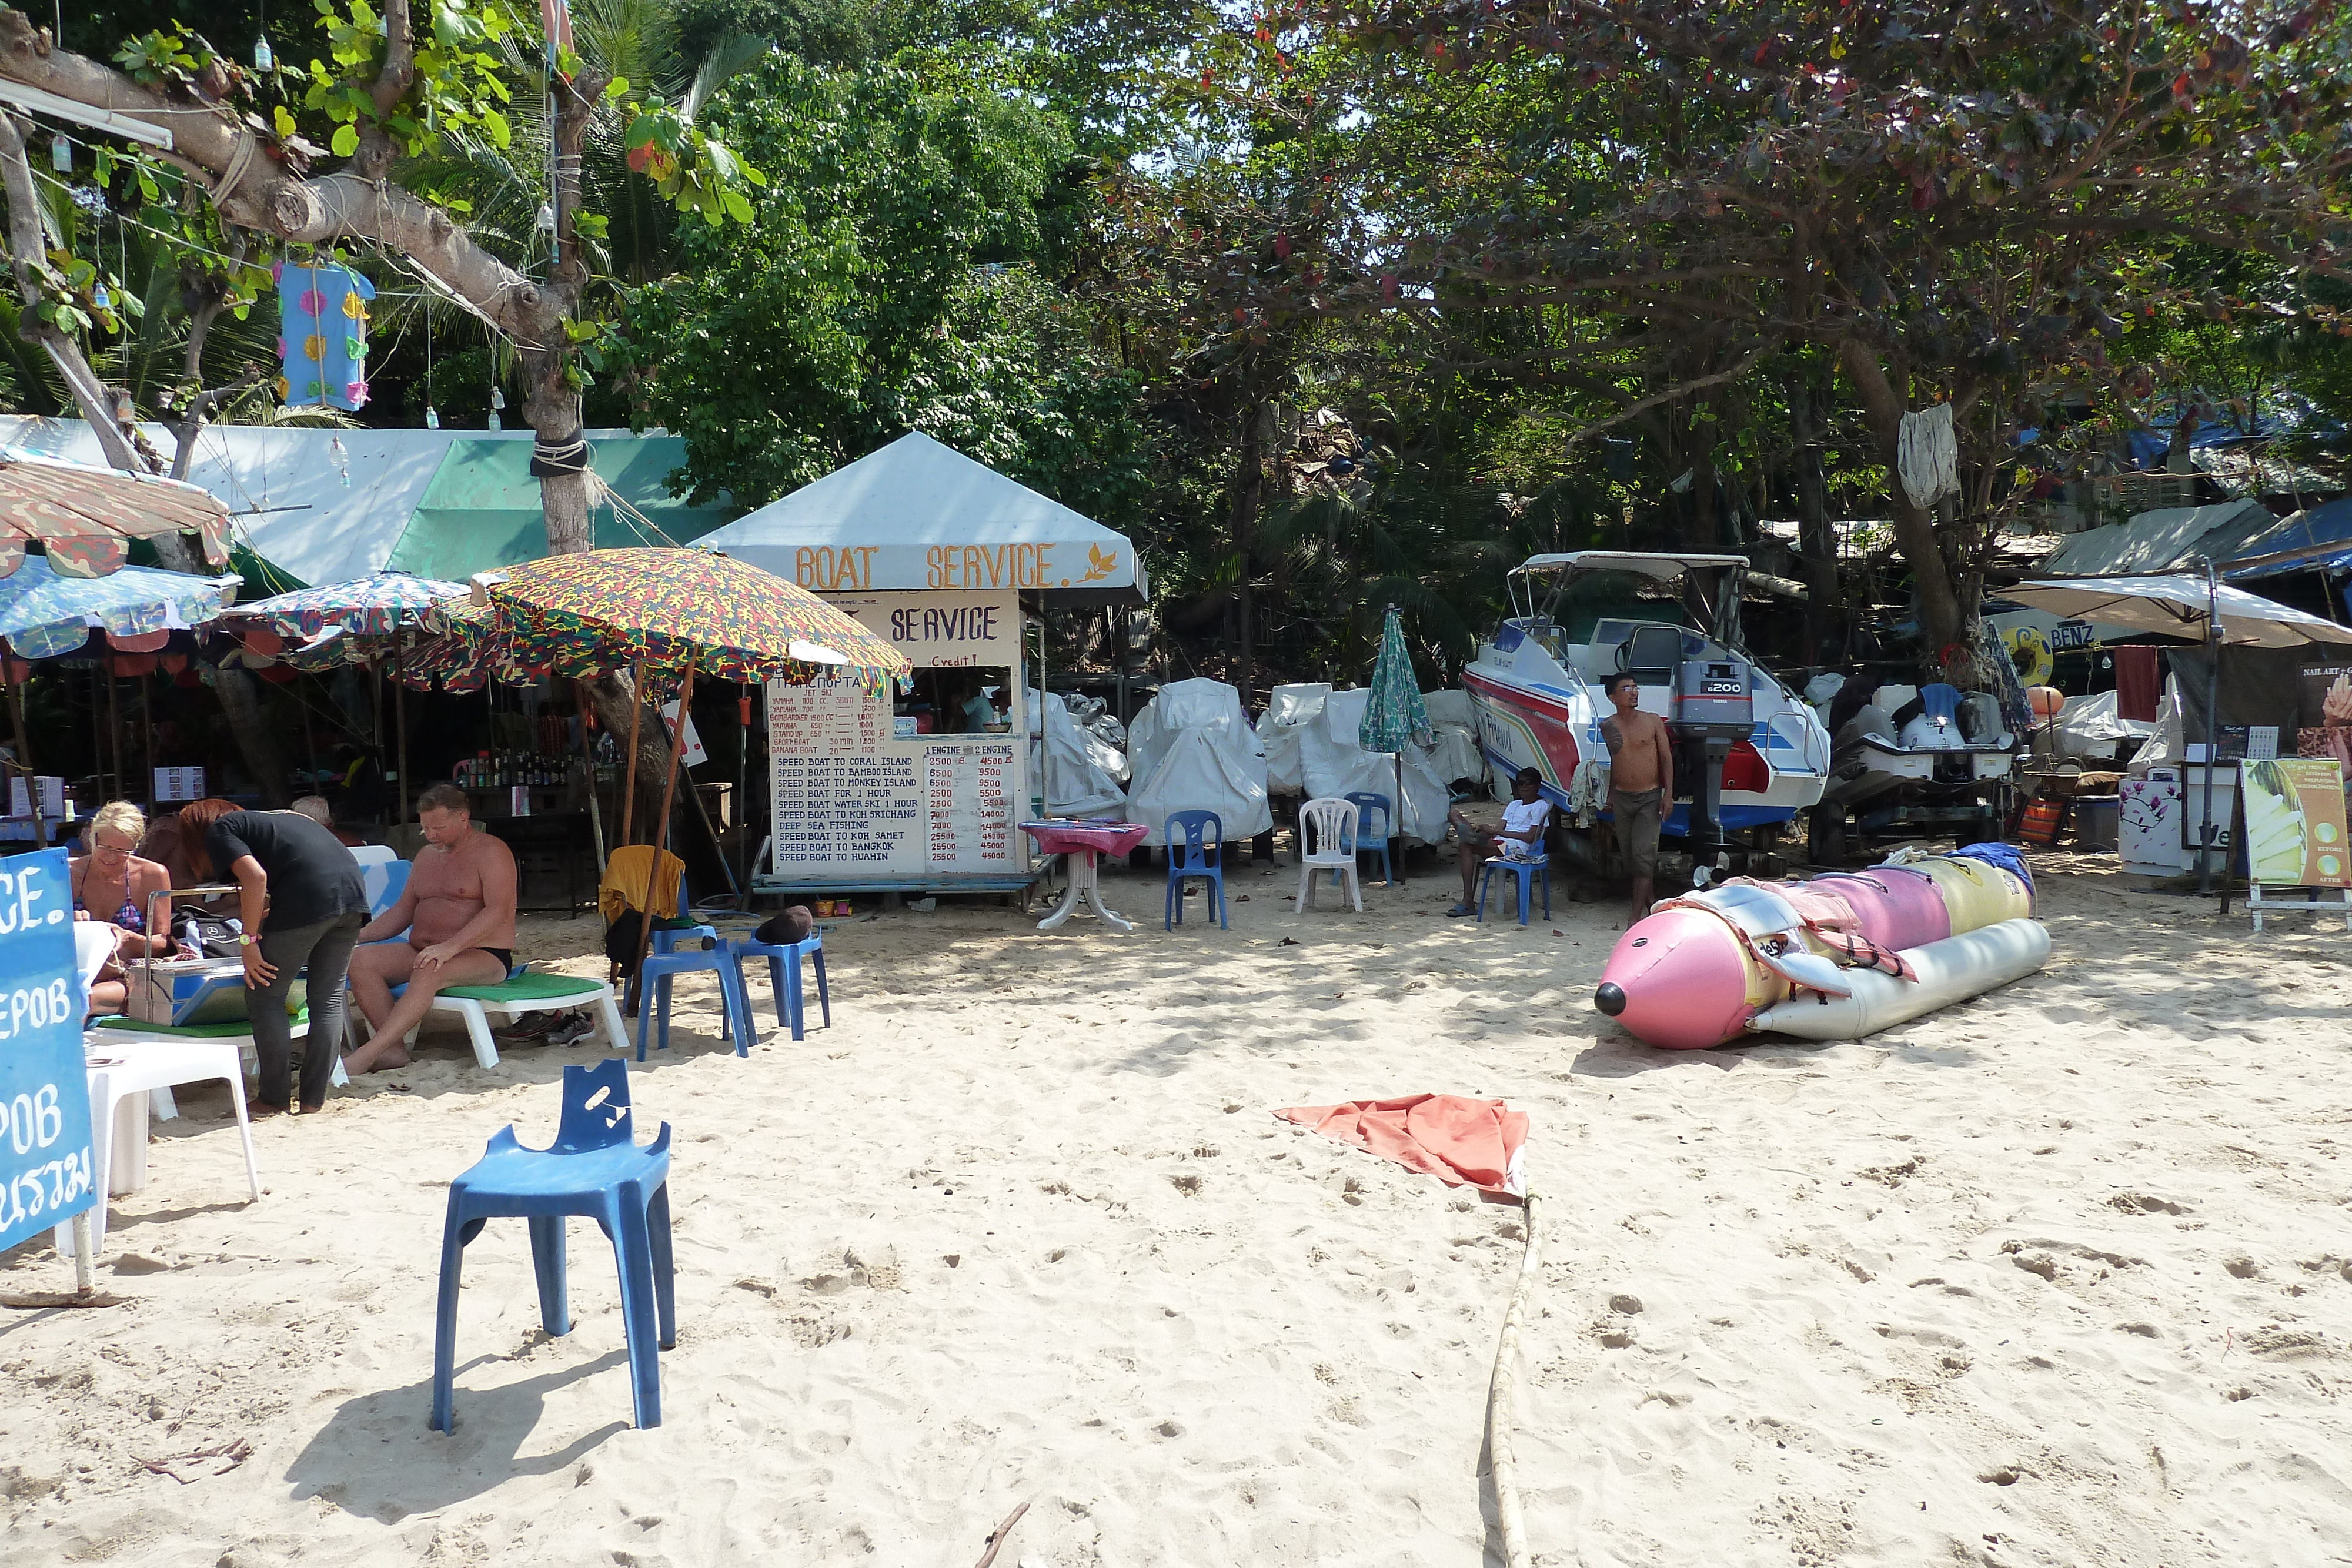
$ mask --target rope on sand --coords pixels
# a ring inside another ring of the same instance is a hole
[[[1505,1568],[1527,1568],[1531,1561],[1526,1542],[1521,1502],[1516,1485],[1516,1466],[1511,1442],[1511,1409],[1523,1310],[1538,1276],[1538,1197],[1531,1188],[1522,1198],[1526,1244],[1519,1273],[1504,1318],[1492,1374],[1486,1416],[1486,1441]]]

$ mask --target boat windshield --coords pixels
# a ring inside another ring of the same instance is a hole
[[[1514,570],[1510,580],[1512,609],[1523,620],[1559,627],[1562,642],[1573,645],[1588,643],[1602,621],[1666,622],[1706,632],[1728,649],[1743,647],[1736,568],[1695,567],[1671,578],[1638,570],[1559,565]]]

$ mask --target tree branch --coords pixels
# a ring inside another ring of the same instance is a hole
[[[1738,364],[1726,370],[1682,382],[1665,391],[1633,402],[1612,416],[1586,425],[1570,434],[1565,444],[1571,449],[1582,441],[1658,405],[1679,401],[1696,392],[1735,380],[1753,367],[1767,350],[1760,347],[1752,351]]]
[[[19,317],[19,336],[39,344],[49,356],[98,439],[110,466],[133,474],[152,471],[116,422],[111,401],[74,338],[55,326],[41,322],[35,313],[43,299],[42,274],[47,270],[47,247],[24,141],[14,117],[0,113],[0,179],[7,196],[10,264],[24,307]]]

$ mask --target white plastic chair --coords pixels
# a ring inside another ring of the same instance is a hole
[[[1315,875],[1327,872],[1342,881],[1357,914],[1363,910],[1354,843],[1358,820],[1358,807],[1351,801],[1335,798],[1318,798],[1303,802],[1298,813],[1303,852],[1305,841],[1311,837],[1315,846],[1313,852],[1302,852],[1297,907],[1302,914],[1312,907]]]
[[[145,1186],[149,1118],[153,1092],[179,1085],[223,1079],[229,1084],[253,1200],[262,1197],[247,1114],[240,1053],[236,1038],[165,1040],[101,1038],[87,1053],[94,1168],[100,1174],[90,1223],[94,1252],[101,1249],[107,1227],[109,1196],[136,1192]],[[61,1256],[74,1255],[71,1222],[54,1228],[55,1243]]]

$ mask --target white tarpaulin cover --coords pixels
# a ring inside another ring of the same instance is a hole
[[[1150,826],[1149,844],[1164,847],[1166,817],[1178,810],[1205,810],[1216,812],[1227,842],[1254,838],[1272,828],[1264,747],[1248,725],[1236,688],[1210,679],[1190,679],[1165,685],[1134,719],[1128,734],[1132,785],[1129,794],[1128,820]]]
[[[1305,792],[1299,741],[1306,727],[1318,718],[1333,689],[1328,682],[1276,685],[1272,690],[1268,707],[1258,722],[1257,732],[1265,752],[1270,794],[1299,795]]]
[[[2112,690],[2090,695],[2067,697],[2053,727],[2054,735],[2046,731],[2041,741],[2045,747],[2053,740],[2059,757],[2112,763],[2117,754],[2118,743],[2128,738],[2148,739],[2158,735],[2157,722],[2130,720],[2118,716],[2116,693]]]
[[[1311,797],[1339,797],[1353,792],[1370,792],[1392,800],[1397,791],[1397,764],[1393,754],[1367,752],[1357,738],[1370,693],[1367,687],[1330,694],[1318,720],[1300,727],[1302,767],[1306,793]],[[1433,767],[1428,750],[1409,746],[1403,755],[1402,836],[1409,841],[1428,843],[1439,842],[1446,825],[1450,794]]]
[[[1432,768],[1440,779],[1448,781],[1485,779],[1486,769],[1476,737],[1475,721],[1467,693],[1457,689],[1423,692],[1423,700],[1433,732]]]
[[[1125,758],[1076,722],[1059,694],[1040,695],[1033,689],[1030,694],[1033,777],[1043,780],[1045,803],[1048,815],[1073,817],[1118,817],[1126,807],[1126,796],[1115,774],[1125,766]],[[1045,724],[1044,736],[1039,736],[1034,717],[1042,708]]]

